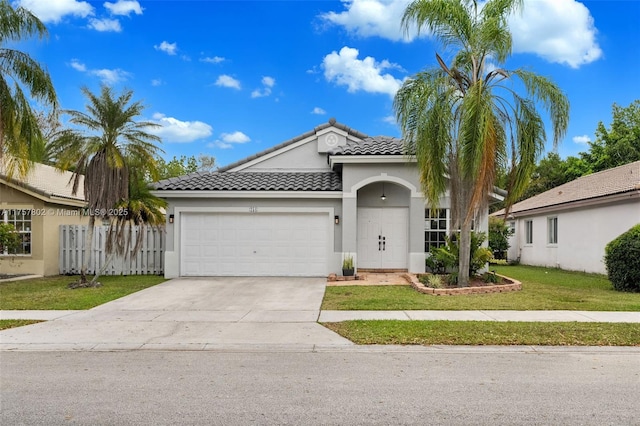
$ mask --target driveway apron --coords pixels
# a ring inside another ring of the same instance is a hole
[[[216,277],[212,278],[184,278],[174,279],[86,311],[79,312],[54,320],[0,332],[0,350],[123,350],[146,349],[170,350],[263,349],[312,349],[317,346],[348,346],[353,344],[317,323],[326,283],[322,278],[261,277]]]

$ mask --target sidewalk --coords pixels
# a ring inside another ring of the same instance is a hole
[[[564,311],[560,310],[544,311],[469,310],[463,311],[422,310],[409,310],[405,311],[320,311],[318,322],[337,322],[351,320],[444,320],[467,321],[492,321],[555,322],[598,322],[621,323],[640,323],[640,312],[572,311]],[[0,320],[9,319],[56,320],[87,311],[48,311],[6,310],[0,312]],[[181,321],[175,318],[177,313],[172,316],[175,321]],[[282,322],[288,322],[284,317]],[[193,320],[185,318],[182,320]],[[185,316],[189,312],[184,312]],[[286,313],[280,314],[286,316]]]

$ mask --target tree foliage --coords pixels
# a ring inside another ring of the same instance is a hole
[[[394,98],[394,108],[409,153],[415,154],[423,189],[432,208],[437,208],[442,195],[450,188],[453,229],[460,229],[460,251],[471,253],[471,221],[486,206],[499,170],[505,170],[508,206],[525,191],[537,160],[543,152],[547,137],[542,117],[538,111],[539,106],[549,115],[552,128],[552,140],[556,145],[565,134],[568,123],[569,103],[563,92],[550,80],[524,69],[508,70],[502,67],[511,54],[512,40],[508,27],[508,17],[523,6],[523,0],[490,0],[482,4],[475,0],[415,0],[407,6],[401,21],[406,32],[415,26],[419,31],[428,30],[451,55],[448,63],[436,52],[437,66],[428,68],[406,80]],[[458,283],[461,287],[468,285],[469,256],[460,256]],[[519,83],[525,92],[522,96],[514,88]],[[489,60],[494,66],[488,68]]]
[[[587,163],[591,172],[596,172],[640,160],[640,100],[635,100],[627,108],[614,104],[612,108],[613,120],[608,130],[601,121],[596,130],[596,140],[589,143],[590,150],[579,155]]]
[[[48,34],[45,25],[28,10],[21,7],[14,8],[8,0],[0,0],[0,159],[8,155],[7,169],[10,176],[15,173],[22,176],[26,174],[37,151],[37,142],[41,140],[41,131],[31,105],[31,100],[37,100],[53,108],[57,108],[57,97],[50,76],[44,67],[22,51],[7,47],[9,43],[18,42],[31,37],[45,38]]]
[[[193,155],[188,157],[183,155],[179,157],[174,156],[170,161],[166,161],[163,159],[158,159],[158,180],[181,176],[196,172],[210,172],[215,170],[216,166],[215,157],[204,154],[199,154],[197,158]]]

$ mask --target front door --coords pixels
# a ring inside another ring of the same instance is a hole
[[[365,269],[407,269],[408,208],[358,208],[358,227],[357,244],[358,248],[357,267]]]

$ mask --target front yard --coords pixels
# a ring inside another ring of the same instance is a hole
[[[355,343],[364,345],[373,344],[424,345],[531,345],[554,346],[640,346],[640,325],[633,323],[594,323],[560,322],[543,323],[523,322],[455,321],[407,321],[389,320],[367,321],[358,320],[335,323],[327,323],[323,325]]]
[[[482,295],[437,296],[420,294],[408,286],[349,286],[327,287],[322,307],[323,310],[574,310],[597,311],[640,311],[640,293],[626,293],[614,291],[612,285],[605,276],[545,268],[525,266],[492,266],[490,269],[523,282],[523,290],[514,292]]]
[[[78,279],[73,276],[59,276],[0,283],[0,310],[83,310],[91,308],[166,281],[164,277],[152,275],[139,275],[135,276],[103,276],[98,280],[102,283],[102,287],[71,290],[67,288],[68,284]]]

